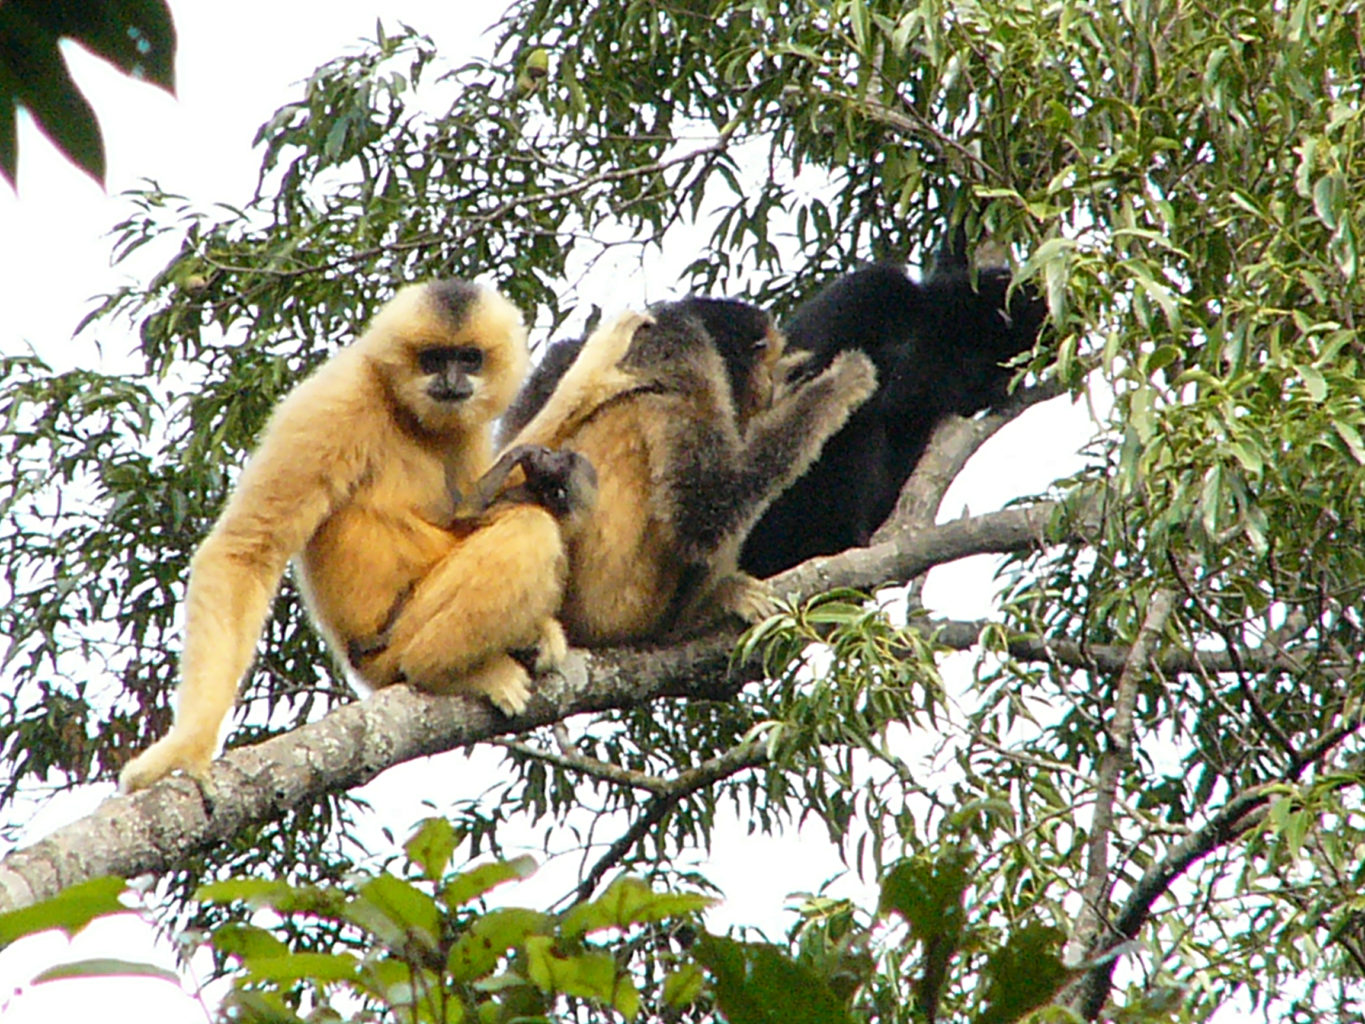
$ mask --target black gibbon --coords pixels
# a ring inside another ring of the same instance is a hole
[[[879,385],[876,395],[854,413],[811,468],[773,503],[746,539],[739,563],[744,570],[765,578],[813,557],[865,545],[894,508],[900,491],[919,460],[936,425],[949,414],[970,415],[1004,400],[1012,371],[1003,363],[1035,345],[1047,310],[1044,301],[1023,287],[1008,295],[1011,277],[1007,268],[981,269],[973,282],[965,258],[950,249],[941,254],[935,270],[922,284],[911,280],[899,266],[873,265],[839,278],[797,308],[783,324],[789,355],[802,350],[811,354],[796,370],[798,380],[819,373],[844,351],[860,350],[877,366]]]
[[[468,282],[446,281],[406,287],[378,313],[360,338],[331,358],[278,405],[219,518],[191,561],[175,722],[168,735],[126,765],[119,781],[124,792],[144,788],[178,767],[202,779],[217,748],[221,725],[230,712],[287,564],[295,555],[305,600],[316,624],[338,653],[375,652],[356,669],[361,681],[380,687],[403,677],[425,690],[484,693],[507,711],[518,711],[525,701],[525,672],[505,652],[545,641],[552,655],[563,652],[562,632],[552,618],[563,586],[562,573],[544,571],[563,555],[557,524],[541,509],[487,516],[487,534],[456,521],[460,497],[473,495],[492,458],[491,425],[512,399],[527,367],[526,332],[519,311],[497,292]],[[431,605],[488,622],[490,631],[474,639],[410,627],[410,619]],[[470,549],[497,546],[500,563],[477,562]],[[372,670],[371,662],[398,667],[389,676]],[[461,569],[443,572],[454,558]]]
[[[730,613],[754,622],[772,609],[768,588],[737,569],[738,550],[749,528],[777,494],[810,465],[824,443],[877,387],[874,366],[858,352],[845,353],[773,402],[773,371],[783,347],[765,313],[740,302],[694,298],[617,316],[586,339],[539,410],[523,418],[514,442],[582,452],[596,468],[600,497],[595,509],[567,533],[571,572],[560,619],[575,645],[598,646],[687,635]]]

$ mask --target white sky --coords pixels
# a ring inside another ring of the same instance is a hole
[[[0,354],[35,350],[55,366],[95,365],[92,341],[72,342],[71,330],[89,308],[89,298],[114,286],[130,271],[110,268],[107,232],[128,210],[118,193],[148,178],[198,203],[246,201],[252,191],[259,154],[249,148],[256,129],[315,67],[373,33],[377,10],[391,27],[402,21],[434,37],[446,60],[480,47],[480,33],[502,8],[501,3],[386,0],[383,6],[344,0],[323,5],[242,0],[231,5],[171,1],[179,38],[176,97],[128,79],[77,49],[71,55],[72,71],[100,117],[108,158],[107,192],[67,162],[20,116],[18,195],[0,185]],[[43,1024],[86,1016],[95,1008],[104,1024],[204,1022],[207,1008],[170,984],[144,979],[28,983],[35,973],[57,962],[92,957],[115,957],[174,966],[171,951],[134,917],[96,924],[70,943],[58,933],[38,936],[0,952],[0,1018],[7,1024]],[[945,512],[955,516],[969,498],[973,511],[986,511],[1076,468],[1076,438],[1086,436],[1084,411],[1061,401],[1038,410],[993,444],[997,453],[971,466],[945,503]],[[838,863],[817,830],[808,840],[752,838],[735,827],[720,844],[710,872],[730,893],[724,909],[709,920],[713,928],[740,921],[776,921],[786,893],[838,871]],[[429,791],[433,774],[423,762],[386,772],[369,793],[380,823],[402,836],[423,812],[413,795]],[[992,560],[982,558],[933,577],[925,598],[940,613],[968,617],[986,614]],[[32,839],[82,815],[113,790],[107,784],[53,804],[33,824]],[[463,755],[448,755],[439,772],[448,798],[451,767],[467,778]],[[532,886],[508,895],[516,902],[534,905],[540,894]],[[636,299],[618,278],[609,285],[622,304]],[[116,361],[119,339],[103,335],[104,357]],[[564,892],[564,882],[547,879],[542,888],[551,900]],[[472,778],[459,792],[474,794],[484,787]]]

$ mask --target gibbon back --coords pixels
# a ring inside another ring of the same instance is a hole
[[[876,385],[872,364],[858,353],[834,359],[826,370],[772,404],[772,373],[783,347],[766,314],[744,303],[693,298],[615,317],[584,341],[546,401],[516,434],[515,443],[567,448],[586,455],[598,471],[599,499],[595,510],[568,534],[571,570],[561,618],[572,642],[588,646],[670,638],[694,632],[728,613],[753,621],[771,610],[768,590],[737,569],[738,550],[748,529],[776,495],[818,455],[821,446]]]

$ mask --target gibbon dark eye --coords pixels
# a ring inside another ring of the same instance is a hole
[[[479,371],[482,367],[484,362],[484,351],[476,346],[462,346],[453,350],[453,361],[463,371],[471,373]]]
[[[476,372],[482,368],[484,357],[483,350],[476,346],[442,346],[423,350],[418,355],[418,364],[422,374],[431,375],[444,373],[451,366],[465,373]]]

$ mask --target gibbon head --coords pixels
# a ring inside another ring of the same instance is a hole
[[[529,360],[525,327],[519,311],[496,290],[456,279],[404,287],[375,317],[360,344],[395,405],[417,430],[433,435],[458,433],[489,423],[507,408],[526,372]]]
[[[567,449],[555,450],[539,446],[528,446],[526,453],[519,461],[525,476],[525,486],[539,504],[560,521],[574,521],[593,508],[597,497],[597,474],[591,462],[580,453]]]
[[[737,300],[690,297],[680,301],[651,306],[650,319],[638,326],[623,365],[643,375],[652,372],[677,380],[677,369],[686,365],[709,382],[724,383],[741,426],[751,415],[771,405],[774,386],[773,371],[784,349],[784,340],[764,311]]]
[[[773,323],[767,312],[751,304],[731,299],[716,299],[692,296],[674,304],[699,319],[714,341],[724,363],[741,424],[756,412],[770,406],[773,398],[775,369],[785,350],[785,338]]]

